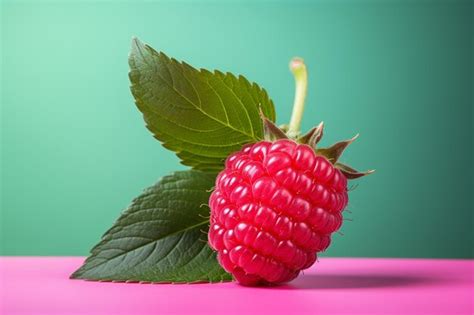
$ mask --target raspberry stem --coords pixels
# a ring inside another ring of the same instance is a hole
[[[301,122],[304,109],[305,102],[305,98],[307,93],[307,70],[303,58],[296,57],[291,60],[289,65],[290,69],[294,76],[295,80],[295,95],[293,109],[288,131],[288,136],[292,138],[297,137],[300,133]]]

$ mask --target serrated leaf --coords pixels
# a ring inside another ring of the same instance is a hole
[[[225,159],[229,154],[240,149],[244,144],[263,140],[263,127],[259,115],[259,107],[268,119],[275,122],[275,112],[274,107],[265,90],[241,76],[237,77],[232,74],[216,71],[198,70],[187,64],[168,57],[163,52],[158,52],[134,38],[129,58],[131,89],[138,108],[143,114],[147,127],[165,147],[177,153],[184,164],[197,169],[208,170],[221,169]]]
[[[82,266],[70,277],[77,279],[112,281],[175,282],[216,282],[232,279],[218,264],[215,253],[207,246],[207,237],[209,208],[201,205],[207,204],[211,188],[214,183],[215,175],[195,170],[188,170],[174,173],[161,179],[158,183],[145,190],[121,215],[112,228],[107,231],[100,242],[92,249],[91,254]]]

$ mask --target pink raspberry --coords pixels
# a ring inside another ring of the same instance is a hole
[[[273,142],[263,141],[247,146],[227,158],[224,169],[217,177],[215,187],[209,201],[211,212],[209,236],[209,243],[218,253],[218,259],[223,268],[234,276],[237,281],[245,285],[271,284],[287,282],[297,277],[300,271],[310,267],[316,261],[317,253],[323,251],[329,246],[332,233],[340,228],[342,223],[342,212],[348,201],[346,176],[325,157],[306,144],[297,144],[294,140],[283,139]]]

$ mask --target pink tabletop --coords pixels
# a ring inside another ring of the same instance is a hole
[[[135,315],[152,314],[360,314],[473,314],[473,273],[474,265],[473,260],[363,259],[322,258],[315,266],[286,286],[268,288],[252,288],[242,287],[234,283],[176,285],[161,284],[104,283],[67,279],[71,272],[81,265],[83,258],[71,257],[48,258],[24,257],[2,257],[0,261],[0,314],[131,314]]]

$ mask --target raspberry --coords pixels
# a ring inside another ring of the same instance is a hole
[[[209,200],[211,212],[209,233],[208,237],[210,246],[218,252],[218,259],[223,268],[228,272],[240,283],[246,285],[270,284],[287,282],[297,277],[301,270],[308,268],[316,261],[317,253],[323,251],[329,246],[332,233],[340,228],[342,223],[342,212],[348,201],[346,176],[324,156],[316,153],[309,145],[299,144],[292,140],[283,139],[272,142],[263,141],[247,146],[227,158],[224,169],[217,177],[214,191]]]

